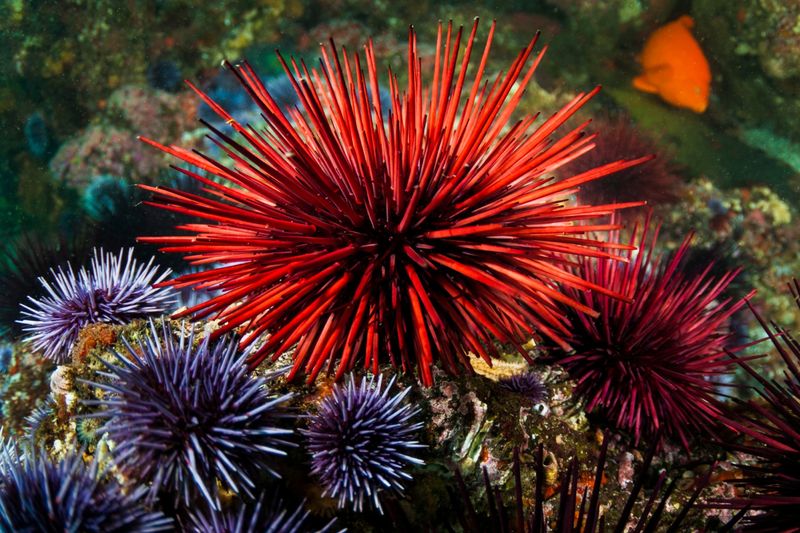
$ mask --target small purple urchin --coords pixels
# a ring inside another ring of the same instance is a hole
[[[412,439],[414,433],[422,427],[422,423],[411,423],[420,410],[402,402],[411,389],[407,388],[397,394],[389,395],[395,379],[391,379],[386,387],[382,388],[382,376],[364,378],[357,387],[351,374],[345,384],[334,386],[331,395],[322,400],[317,414],[311,417],[308,429],[301,430],[308,440],[308,449],[312,456],[312,473],[319,477],[324,487],[323,495],[338,499],[338,507],[342,508],[349,502],[355,511],[362,511],[365,500],[371,500],[376,510],[383,512],[378,497],[380,491],[389,489],[401,494],[403,488],[401,481],[412,477],[401,469],[408,464],[420,465],[424,462],[407,454],[411,451],[425,446]]]
[[[521,395],[534,404],[538,403],[547,398],[547,389],[538,374],[534,372],[527,372],[516,374],[499,379],[499,384],[502,388],[511,392]]]
[[[25,454],[19,457],[16,448],[10,448],[14,452],[4,451],[0,460],[2,476],[0,480],[0,531],[75,532],[96,533],[135,532],[146,533],[172,530],[172,521],[161,513],[148,511],[142,502],[145,491],[143,487],[124,493],[119,485],[100,470],[96,460],[87,466],[79,453],[73,453],[58,462],[51,462],[43,452]]]
[[[168,323],[164,322],[161,336],[151,320],[150,333],[134,348],[124,339],[127,355],[115,352],[115,363],[104,362],[109,372],[100,374],[111,380],[110,384],[89,382],[108,393],[104,399],[86,403],[107,408],[94,416],[109,418],[101,429],[116,444],[115,453],[120,468],[125,474],[141,483],[150,484],[149,500],[153,500],[159,493],[173,494],[177,504],[189,505],[195,495],[200,494],[214,510],[220,509],[217,484],[235,493],[251,495],[255,484],[251,476],[262,470],[279,477],[271,466],[273,457],[287,455],[282,448],[293,445],[282,438],[292,434],[292,430],[276,427],[279,421],[288,415],[278,407],[292,396],[273,397],[266,386],[268,378],[256,378],[251,375],[245,362],[246,354],[238,354],[235,340],[229,339],[211,343],[207,337],[195,347],[193,335],[176,340]]]
[[[104,253],[102,249],[94,251],[89,270],[83,267],[76,273],[68,262],[66,270],[60,266],[57,272],[51,269],[52,280],[38,279],[49,295],[39,298],[28,297],[32,305],[22,305],[24,318],[18,321],[28,335],[24,340],[56,363],[66,362],[82,328],[89,324],[99,322],[125,324],[135,319],[162,314],[169,308],[174,295],[170,289],[151,287],[165,279],[172,272],[168,269],[161,273],[153,258],[146,264],[139,263],[133,256],[133,247],[126,254],[123,248],[118,254]]]

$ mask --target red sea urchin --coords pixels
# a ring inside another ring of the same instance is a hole
[[[185,255],[194,264],[220,263],[219,267],[171,281],[176,287],[197,286],[223,293],[184,312],[199,318],[213,315],[222,323],[218,335],[237,328],[247,333],[241,342],[248,346],[268,331],[269,337],[252,355],[253,366],[295,348],[292,377],[302,370],[312,381],[323,368],[339,377],[359,363],[377,373],[380,362],[419,372],[422,383],[431,385],[434,358],[451,374],[470,369],[470,351],[489,362],[496,351],[491,339],[520,346],[537,330],[562,346],[569,327],[555,302],[590,313],[590,309],[558,292],[556,284],[582,289],[594,286],[569,271],[567,255],[604,257],[621,246],[591,239],[585,233],[613,229],[611,224],[575,225],[608,215],[627,204],[569,206],[565,199],[582,184],[636,164],[641,160],[614,162],[556,182],[549,174],[592,148],[592,138],[577,128],[558,140],[551,134],[597,92],[582,93],[534,130],[535,116],[508,123],[544,52],[533,55],[535,37],[505,72],[483,81],[494,28],[493,24],[471,86],[466,79],[477,27],[476,20],[458,64],[463,31],[440,27],[432,81],[425,89],[415,32],[409,31],[408,86],[402,93],[398,80],[390,71],[391,112],[381,110],[375,53],[370,42],[365,48],[366,74],[360,56],[323,46],[319,70],[281,59],[301,104],[285,114],[248,65],[230,67],[263,113],[264,125],[244,127],[198,89],[199,96],[236,130],[238,141],[209,125],[216,143],[233,162],[230,166],[184,149],[146,141],[216,178],[206,178],[187,168],[180,171],[203,183],[212,198],[164,188],[143,186],[154,193],[156,206],[208,220],[179,227],[192,235],[141,238]]]
[[[565,289],[570,297],[600,311],[599,319],[565,310],[572,317],[573,331],[568,340],[575,352],[553,352],[552,360],[564,367],[577,382],[575,395],[585,400],[587,412],[598,412],[616,427],[633,433],[635,440],[658,433],[678,439],[688,449],[690,436],[697,432],[708,432],[717,425],[725,411],[717,397],[719,384],[713,379],[733,372],[735,364],[725,352],[733,335],[726,330],[729,317],[744,305],[745,300],[732,300],[723,295],[739,271],[730,271],[719,277],[711,275],[712,263],[697,275],[689,276],[681,272],[681,264],[690,248],[691,235],[686,238],[670,259],[663,259],[654,252],[659,227],[651,231],[651,219],[647,217],[642,228],[634,228],[630,244],[638,244],[639,252],[628,252],[629,263],[604,259],[579,261],[588,281],[632,298],[632,303],[610,298],[603,293]]]

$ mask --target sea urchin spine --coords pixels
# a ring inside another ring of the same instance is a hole
[[[726,298],[724,293],[739,271],[731,271],[718,278],[711,275],[712,263],[694,277],[681,272],[681,264],[690,247],[691,234],[667,261],[654,254],[659,227],[652,230],[649,216],[641,228],[634,228],[630,243],[639,245],[639,252],[627,252],[629,263],[602,259],[580,261],[580,266],[590,281],[632,298],[632,303],[609,297],[603,293],[567,289],[567,295],[601,312],[599,317],[570,312],[573,325],[570,340],[575,352],[554,352],[552,359],[566,369],[576,382],[575,396],[585,400],[587,412],[599,412],[618,428],[632,432],[637,442],[643,435],[651,436],[663,429],[662,434],[676,438],[687,448],[692,434],[713,432],[724,417],[724,409],[717,397],[719,384],[713,379],[733,372],[733,362],[724,351],[733,335],[727,330],[728,318],[746,303]]]
[[[422,427],[422,423],[413,423],[412,420],[420,410],[402,402],[411,389],[407,388],[396,394],[391,394],[394,378],[383,388],[382,375],[376,380],[364,377],[358,386],[351,374],[346,383],[335,385],[331,394],[321,402],[318,413],[311,417],[308,428],[302,432],[307,438],[309,451],[312,456],[312,473],[319,477],[324,487],[324,494],[337,499],[340,509],[349,503],[355,511],[362,511],[365,503],[371,502],[376,509],[380,511],[379,493],[384,490],[400,493],[403,489],[401,482],[412,478],[402,469],[407,465],[420,465],[424,462],[408,454],[425,446],[414,440],[414,434]]]
[[[82,268],[76,273],[68,263],[66,270],[60,266],[57,272],[51,270],[52,280],[39,279],[48,295],[40,298],[29,297],[30,305],[22,305],[23,318],[19,321],[27,335],[25,341],[57,363],[65,363],[82,327],[89,324],[101,322],[117,324],[125,324],[135,319],[162,314],[168,309],[174,297],[169,288],[153,288],[152,285],[163,281],[169,276],[170,270],[160,271],[153,258],[146,264],[138,263],[133,256],[133,247],[126,252],[122,249],[118,254],[106,253],[95,248],[89,270]]]
[[[201,495],[214,510],[219,509],[218,483],[232,492],[252,495],[255,484],[252,475],[259,470],[277,475],[272,466],[275,457],[286,455],[284,449],[292,444],[284,440],[293,430],[278,427],[279,419],[286,416],[279,407],[292,396],[271,397],[265,379],[252,377],[234,341],[227,340],[211,343],[207,337],[195,348],[193,335],[177,341],[166,321],[160,336],[152,321],[149,335],[135,348],[124,340],[127,354],[114,353],[116,361],[105,364],[108,372],[101,374],[112,383],[90,383],[106,392],[104,399],[85,402],[106,407],[96,415],[108,419],[102,429],[116,445],[114,452],[121,470],[134,479],[150,484],[150,498],[163,493],[173,495],[176,501],[188,506],[195,494]]]
[[[592,310],[560,293],[557,285],[601,290],[568,270],[569,256],[606,256],[619,246],[586,236],[616,227],[605,222],[587,223],[629,204],[569,205],[567,199],[582,184],[636,164],[642,160],[616,161],[558,181],[551,174],[594,146],[580,126],[558,139],[552,134],[598,91],[583,92],[535,129],[536,116],[509,123],[545,51],[534,54],[535,37],[510,66],[491,80],[484,80],[494,29],[493,23],[478,66],[469,67],[478,26],[476,21],[461,53],[462,30],[439,27],[431,86],[425,87],[415,31],[409,31],[407,88],[402,89],[396,76],[389,74],[390,112],[383,113],[373,44],[365,46],[365,58],[323,46],[319,70],[280,58],[301,104],[285,113],[247,63],[231,68],[266,119],[260,126],[244,126],[198,89],[200,96],[235,132],[234,138],[208,124],[215,142],[234,163],[230,166],[186,149],[144,140],[211,176],[204,176],[188,168],[179,170],[203,184],[210,197],[159,187],[142,186],[154,194],[155,206],[207,220],[178,227],[192,235],[141,238],[163,246],[162,250],[183,253],[194,264],[220,263],[219,267],[180,277],[172,283],[177,287],[195,285],[223,293],[186,311],[198,318],[214,315],[222,324],[217,334],[239,329],[247,333],[241,343],[251,345],[267,331],[270,337],[253,352],[252,366],[270,357],[273,361],[294,347],[291,377],[304,372],[311,381],[324,369],[339,378],[359,364],[377,374],[381,363],[419,372],[422,383],[432,385],[434,360],[453,375],[470,369],[470,353],[489,361],[498,354],[492,339],[515,345],[528,358],[522,346],[536,330],[565,347],[569,328],[556,302],[593,314]]]

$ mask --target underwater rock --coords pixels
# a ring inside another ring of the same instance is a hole
[[[151,88],[168,92],[177,92],[181,87],[183,80],[180,68],[175,61],[167,58],[159,58],[149,64],[147,68],[146,75],[148,83]]]
[[[140,135],[157,138],[163,142],[174,142],[180,139],[183,133],[197,127],[196,118],[196,97],[190,90],[175,94],[138,85],[127,85],[116,90],[109,96],[107,110],[103,113],[110,123],[127,130],[136,136]]]
[[[743,0],[739,2],[692,2],[692,13],[697,23],[697,32],[709,54],[715,74],[714,90],[721,102],[720,118],[730,117],[751,128],[768,128],[793,140],[800,136],[800,30],[798,26],[800,3],[777,0]]]
[[[135,85],[130,85],[118,89],[109,97],[107,108],[96,122],[64,142],[49,163],[52,175],[79,190],[83,190],[97,176],[109,175],[125,179],[130,183],[156,183],[162,173],[164,158],[150,150],[138,140],[138,135],[150,135],[167,142],[172,142],[180,138],[186,132],[196,127],[196,113],[194,96],[189,91],[173,94]]]
[[[15,345],[12,363],[5,374],[0,376],[2,384],[0,388],[0,403],[2,407],[2,416],[0,420],[5,435],[19,439],[26,435],[27,424],[26,419],[49,394],[50,388],[50,375],[54,367],[51,362],[34,354],[28,349],[19,345]]]
[[[796,207],[767,187],[738,188],[722,190],[707,179],[700,179],[687,184],[685,199],[663,213],[662,239],[669,249],[674,249],[681,240],[681,232],[696,231],[697,252],[705,250],[703,262],[713,261],[719,266],[726,268],[743,267],[743,280],[741,286],[732,286],[731,295],[743,295],[752,288],[757,289],[757,304],[764,307],[764,312],[781,324],[800,329],[800,315],[785,296],[785,283],[800,271],[800,226],[796,222],[800,217]],[[742,324],[741,319],[748,317],[735,316],[736,337],[757,339],[763,337],[756,329],[748,336],[745,330],[747,325],[754,326],[751,319]],[[758,366],[766,378],[781,372],[778,362],[773,356]]]
[[[37,112],[32,114],[26,119],[24,127],[24,133],[29,152],[39,159],[44,158],[48,153],[51,143],[50,133],[48,129],[47,125],[41,112]]]
[[[138,141],[134,133],[113,126],[94,125],[63,143],[49,164],[51,172],[57,179],[61,179],[74,188],[81,190],[91,183],[94,176],[110,175],[123,177],[131,182],[150,182],[158,176],[163,166],[163,158]]]

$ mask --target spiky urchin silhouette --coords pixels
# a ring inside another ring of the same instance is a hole
[[[741,402],[743,413],[729,424],[741,432],[746,438],[743,443],[726,443],[730,449],[750,455],[756,459],[755,463],[740,465],[745,477],[735,482],[747,489],[732,499],[716,499],[712,503],[717,506],[731,509],[752,510],[757,512],[748,514],[743,521],[743,530],[755,532],[775,532],[800,531],[797,512],[800,507],[800,339],[774,323],[769,323],[751,306],[752,311],[786,367],[781,377],[768,380],[744,360],[739,359],[740,364],[760,386],[757,390],[759,401]],[[794,298],[800,306],[800,282],[795,279],[790,286]]]
[[[135,319],[162,314],[169,308],[174,298],[172,290],[165,288],[153,288],[154,284],[164,281],[172,271],[168,269],[161,271],[152,258],[146,264],[138,262],[133,256],[133,247],[126,251],[122,249],[116,254],[95,249],[88,270],[82,266],[76,273],[70,264],[51,271],[51,279],[40,278],[40,282],[48,294],[40,298],[29,297],[30,304],[22,306],[22,319],[18,320],[27,336],[23,339],[56,363],[66,362],[82,328],[89,324],[101,322],[117,324],[125,324]]]
[[[381,110],[377,63],[371,42],[366,45],[364,58],[324,46],[319,70],[280,58],[300,104],[286,113],[248,65],[229,66],[265,117],[264,124],[243,125],[202,92],[199,96],[236,132],[230,135],[210,125],[212,141],[226,153],[226,162],[182,148],[144,140],[191,165],[180,171],[203,185],[204,194],[150,186],[156,206],[204,220],[178,227],[189,235],[144,237],[140,241],[162,245],[164,251],[184,253],[195,264],[219,263],[219,267],[177,278],[175,287],[195,285],[223,292],[183,313],[198,318],[214,315],[221,323],[220,333],[241,329],[243,345],[253,345],[268,331],[270,336],[253,351],[252,366],[291,351],[295,362],[289,379],[304,373],[310,382],[323,370],[340,378],[360,365],[376,373],[384,363],[418,373],[424,385],[432,385],[435,362],[452,375],[470,371],[473,353],[487,361],[500,355],[492,339],[515,345],[524,357],[530,357],[522,346],[536,331],[565,347],[569,326],[556,302],[594,313],[558,291],[559,284],[582,288],[593,286],[566,268],[574,256],[607,256],[620,247],[586,235],[614,228],[601,219],[627,204],[571,205],[568,196],[583,184],[647,160],[615,161],[557,181],[552,172],[592,149],[592,139],[578,127],[559,138],[554,132],[597,92],[582,93],[537,127],[535,115],[512,123],[512,117],[545,52],[534,53],[535,37],[506,70],[485,81],[494,23],[479,61],[470,68],[478,27],[477,19],[471,31],[440,25],[433,62],[421,62],[415,31],[409,31],[407,87],[390,74],[391,111]],[[430,86],[423,84],[423,64],[434,63]]]
[[[50,460],[43,451],[22,453],[11,446],[12,453],[5,449],[0,460],[0,531],[13,531],[109,533],[147,533],[172,530],[172,521],[161,513],[148,511],[144,503],[145,487],[140,487],[126,491],[99,468],[96,460],[86,465],[80,453],[71,453],[56,463]]]
[[[108,372],[100,373],[111,382],[88,382],[107,393],[101,400],[89,400],[86,404],[106,407],[94,415],[108,419],[101,429],[116,445],[114,450],[120,470],[143,484],[150,484],[149,500],[163,493],[173,495],[177,504],[189,505],[198,494],[214,509],[219,509],[218,484],[231,491],[251,495],[255,486],[253,475],[261,470],[279,476],[272,466],[275,457],[286,455],[285,449],[293,444],[284,439],[292,434],[292,430],[279,427],[281,420],[289,415],[280,406],[293,395],[272,396],[267,386],[268,377],[253,377],[245,363],[245,355],[238,352],[235,340],[228,338],[213,343],[207,336],[195,347],[193,334],[176,339],[168,322],[163,322],[160,335],[151,319],[148,334],[134,347],[124,338],[125,354],[114,351],[114,362],[104,362]]]
[[[606,476],[606,461],[609,440],[606,434],[601,446],[593,477],[595,482],[579,487],[583,469],[575,456],[564,466],[557,498],[545,494],[544,445],[539,445],[534,454],[535,479],[529,492],[521,475],[522,465],[519,447],[514,448],[512,471],[514,483],[514,497],[510,500],[504,497],[501,488],[492,485],[487,469],[483,467],[484,495],[489,512],[479,512],[474,506],[470,492],[459,471],[455,471],[458,488],[462,500],[453,513],[465,533],[544,533],[548,532],[571,533],[590,533],[634,531],[676,533],[680,531],[709,531],[713,529],[691,527],[686,523],[689,512],[698,513],[703,507],[696,502],[710,482],[716,465],[711,465],[705,474],[695,478],[687,499],[679,504],[673,496],[679,481],[687,482],[680,471],[668,482],[669,474],[663,469],[654,481],[650,477],[650,468],[659,442],[653,441],[627,493],[628,497],[621,509],[613,504],[614,495],[602,494]],[[738,515],[715,531],[731,531],[742,517]],[[650,493],[640,500],[639,495],[645,492]]]
[[[734,363],[725,352],[733,337],[727,326],[729,318],[745,304],[745,300],[728,297],[725,292],[738,273],[738,269],[716,276],[711,273],[712,263],[695,275],[684,273],[680,267],[690,248],[692,235],[688,236],[671,257],[665,258],[655,252],[659,228],[648,215],[642,226],[633,227],[630,245],[638,244],[639,252],[626,252],[627,263],[602,259],[577,261],[588,280],[630,297],[633,303],[621,301],[598,292],[564,289],[570,297],[602,312],[598,318],[564,309],[574,323],[569,340],[574,352],[553,351],[550,359],[565,368],[576,382],[575,396],[586,401],[586,411],[600,413],[615,427],[631,432],[636,440],[658,433],[677,440],[687,449],[694,434],[713,434],[726,414],[725,406],[717,397],[721,383],[715,380],[734,371]],[[611,238],[620,239],[618,233]]]
[[[220,511],[209,509],[194,510],[189,516],[184,528],[187,533],[297,533],[312,531],[308,522],[310,512],[306,510],[304,501],[294,509],[287,508],[279,498],[272,498],[272,504],[263,493],[258,499],[252,502],[242,503],[234,507]],[[317,533],[327,533],[332,531],[337,519],[333,518],[320,528],[312,529]]]
[[[370,502],[378,511],[382,511],[378,493],[385,490],[401,493],[403,489],[402,481],[412,479],[403,469],[409,465],[422,465],[423,461],[410,455],[414,450],[425,447],[413,438],[423,424],[412,422],[419,410],[403,401],[412,388],[407,388],[395,394],[391,392],[395,377],[384,388],[382,376],[363,378],[358,386],[351,374],[345,383],[335,385],[330,395],[321,401],[317,414],[311,416],[308,428],[300,431],[307,437],[308,449],[312,457],[312,471],[321,481],[324,487],[324,495],[337,499],[340,509],[349,503],[355,511],[362,511],[365,504]]]

